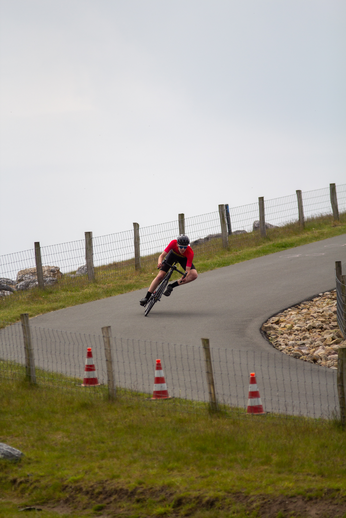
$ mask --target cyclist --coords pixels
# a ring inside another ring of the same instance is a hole
[[[171,265],[178,262],[188,274],[186,276],[168,285],[166,290],[164,293],[165,296],[170,296],[174,288],[179,286],[196,280],[198,276],[197,271],[192,261],[194,256],[194,252],[190,246],[190,241],[188,237],[182,234],[176,239],[171,241],[158,258],[158,267],[160,271],[156,277],[152,282],[145,297],[140,300],[140,305],[145,306],[152,294],[164,278]]]

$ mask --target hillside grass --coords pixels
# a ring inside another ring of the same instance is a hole
[[[315,506],[334,506],[346,514],[346,435],[336,421],[322,421],[310,419],[248,416],[233,418],[231,414],[210,415],[202,406],[192,412],[189,402],[160,401],[146,402],[139,399],[118,398],[115,402],[109,402],[101,388],[92,395],[80,388],[79,393],[42,386],[32,386],[26,382],[1,382],[0,405],[0,440],[22,451],[25,455],[19,462],[1,461],[0,480],[0,516],[11,518],[25,516],[19,509],[33,506],[40,517],[67,516],[71,517],[100,516],[153,517],[157,516],[230,517],[258,517],[269,501],[276,504],[276,514],[267,516],[304,516],[299,514],[283,514],[287,497],[297,502],[309,501]]]
[[[86,276],[72,279],[65,275],[54,287],[47,287],[43,290],[37,288],[22,292],[18,292],[0,299],[0,327],[19,321],[21,313],[28,313],[30,317],[84,303],[141,289],[148,287],[157,272],[157,258],[159,254],[142,258],[142,267],[140,271],[135,270],[133,260],[121,263],[115,263],[95,268],[96,282],[89,282]],[[304,230],[300,228],[298,224],[294,223],[285,226],[267,230],[267,236],[263,239],[258,232],[229,237],[229,250],[223,249],[221,239],[214,239],[202,245],[194,246],[195,255],[194,263],[199,273],[208,271],[310,243],[346,233],[346,213],[340,215],[340,221],[336,222],[328,216],[307,220]]]

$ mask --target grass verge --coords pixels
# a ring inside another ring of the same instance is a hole
[[[319,421],[299,418],[247,417],[235,419],[224,413],[216,417],[203,412],[184,412],[171,401],[158,401],[145,404],[137,399],[118,398],[114,403],[81,390],[79,394],[47,387],[30,386],[25,382],[1,383],[0,404],[0,440],[22,451],[26,455],[18,462],[1,461],[0,480],[1,493],[0,516],[11,518],[26,515],[18,509],[33,508],[30,516],[52,517],[113,516],[201,516],[205,517],[306,516],[305,509],[325,509],[323,516],[343,516],[346,511],[346,436],[336,421]]]

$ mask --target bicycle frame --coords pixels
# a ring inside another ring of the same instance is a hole
[[[187,272],[183,272],[180,270],[173,264],[174,265],[169,265],[169,269],[165,276],[159,285],[154,293],[150,297],[145,310],[144,315],[145,316],[147,316],[154,305],[155,303],[160,301],[163,294],[173,273],[175,271],[181,274],[182,274],[184,278],[187,274]]]

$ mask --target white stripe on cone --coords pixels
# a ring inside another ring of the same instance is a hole
[[[248,406],[257,406],[262,405],[261,400],[260,398],[250,398],[252,399],[248,399]]]
[[[160,391],[167,390],[167,386],[165,382],[164,384],[154,384],[154,392],[156,391]]]

